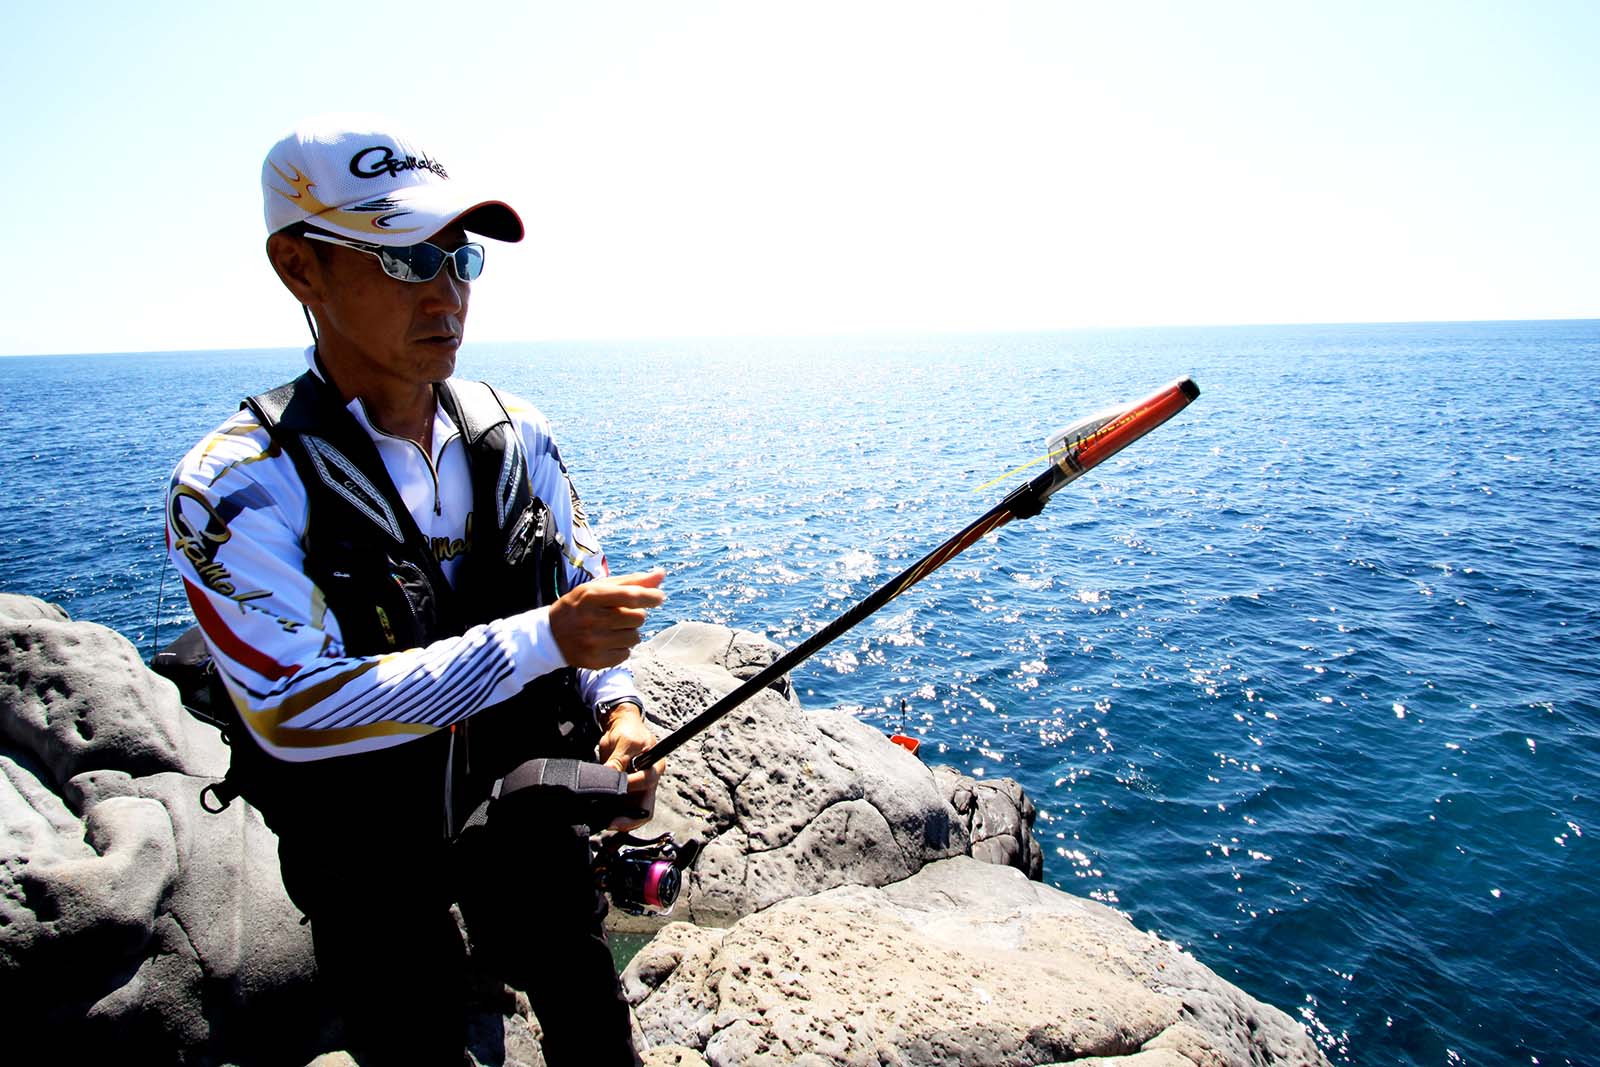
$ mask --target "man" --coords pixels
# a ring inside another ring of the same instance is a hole
[[[451,377],[483,248],[469,234],[516,243],[524,227],[508,204],[474,194],[422,145],[379,120],[333,116],[303,123],[272,147],[262,171],[268,259],[313,326],[307,375],[251,401],[188,454],[175,473],[168,503],[169,549],[237,717],[231,776],[278,834],[284,886],[311,924],[320,977],[363,1063],[459,1063],[464,1055],[466,950],[449,907],[458,903],[475,961],[527,993],[541,1021],[549,1063],[638,1063],[601,923],[605,908],[588,868],[588,848],[571,812],[533,801],[516,807],[516,818],[469,819],[514,766],[536,756],[597,757],[619,771],[654,742],[624,662],[649,609],[663,603],[662,571],[611,578],[543,416],[523,401]],[[649,813],[660,768],[627,779],[634,814]]]

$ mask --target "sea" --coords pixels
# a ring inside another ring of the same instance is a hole
[[[1600,320],[1108,330],[967,335],[468,344],[457,369],[532,399],[548,416],[616,573],[664,566],[670,598],[646,630],[701,618],[796,644],[990,508],[1021,476],[989,482],[1042,454],[1052,430],[1190,374],[1203,392],[1190,408],[1058,494],[1041,514],[993,533],[795,671],[808,707],[844,707],[872,725],[921,737],[923,757],[983,778],[1015,777],[1035,800],[1047,882],[1113,906],[1305,1025],[1336,1065],[1600,1064]],[[188,625],[180,584],[162,565],[162,494],[176,460],[245,397],[302,370],[299,350],[251,350],[0,358],[0,589],[42,597],[123,634],[147,655]]]

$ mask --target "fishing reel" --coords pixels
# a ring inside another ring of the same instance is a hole
[[[669,832],[647,840],[626,833],[615,833],[601,842],[591,863],[598,885],[615,906],[633,915],[664,915],[670,912],[681,890],[684,873],[692,867],[702,847],[700,842],[691,840],[680,846]]]
[[[619,817],[644,817],[627,794],[627,776],[613,767],[578,760],[541,758],[524,762],[495,784],[486,818],[492,822],[502,817],[516,822],[521,804],[536,803],[547,816],[593,833]],[[694,840],[680,845],[669,832],[647,839],[620,832],[605,836],[591,854],[591,866],[599,889],[619,908],[634,915],[664,915],[671,910],[682,888],[683,876],[699,856],[702,844]]]

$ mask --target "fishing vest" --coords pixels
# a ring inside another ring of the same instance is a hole
[[[560,535],[547,505],[531,493],[523,443],[496,392],[483,382],[448,381],[436,386],[436,397],[462,433],[472,485],[472,540],[451,584],[384,467],[376,446],[336,390],[309,371],[289,383],[243,401],[292,461],[308,497],[304,568],[338,621],[347,655],[364,656],[417,647],[463,633],[473,626],[553,603],[567,588]],[[503,776],[535,756],[592,759],[599,731],[578,691],[575,670],[564,668],[541,677],[515,696],[439,731],[384,750],[303,762],[280,761],[262,750],[226,699],[224,733],[232,749],[229,778],[211,792],[224,807],[235,794],[252,803],[279,834],[315,831],[353,819],[385,825],[434,825],[452,837]]]
[[[495,391],[485,383],[453,381],[439,384],[436,397],[462,433],[472,484],[472,540],[452,586],[385,469],[377,448],[335,390],[309,371],[287,384],[244,401],[279,447],[290,456],[308,496],[304,567],[338,620],[347,653],[367,655],[414,647],[464,632],[472,626],[553,602],[565,591],[561,546],[548,506],[530,493],[524,446]]]

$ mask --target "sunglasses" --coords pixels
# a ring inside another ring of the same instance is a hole
[[[391,247],[368,244],[317,232],[305,232],[306,238],[359,251],[377,257],[386,275],[405,282],[424,283],[434,280],[448,259],[458,280],[470,283],[482,274],[485,252],[481,244],[467,242],[453,251],[447,251],[427,242],[401,247]]]

